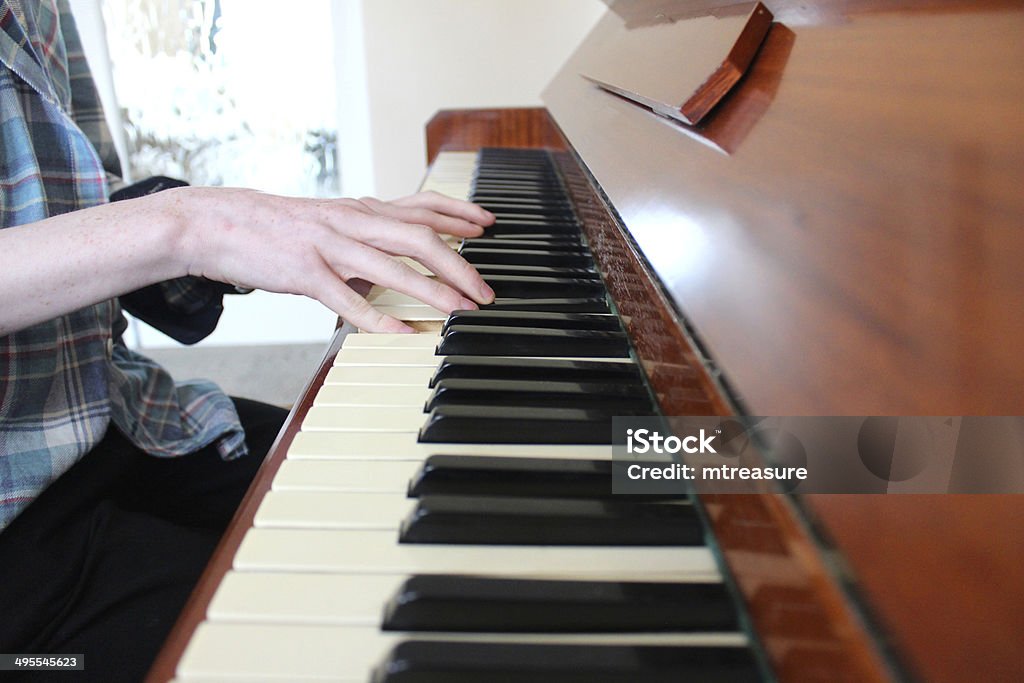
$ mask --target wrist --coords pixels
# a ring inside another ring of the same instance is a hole
[[[209,210],[202,205],[203,192],[201,188],[182,187],[163,191],[150,197],[157,205],[157,216],[153,222],[154,232],[162,245],[162,254],[164,261],[173,271],[172,277],[180,277],[188,275],[202,275],[205,268],[202,258],[208,250],[203,243],[201,231],[195,226],[201,222],[197,218]]]

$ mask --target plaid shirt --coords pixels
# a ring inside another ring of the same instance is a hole
[[[222,457],[231,458],[245,454],[244,435],[232,402],[212,382],[175,383],[161,367],[128,349],[121,339],[126,323],[117,300],[109,300],[0,338],[0,530],[47,486],[95,446],[112,423],[139,448],[155,456],[181,456],[216,442]],[[44,0],[22,3],[0,0],[0,189],[0,229],[28,223],[107,202],[109,172],[117,174],[120,168],[66,0]],[[168,304],[187,312],[190,306],[209,295],[188,278],[165,285]]]

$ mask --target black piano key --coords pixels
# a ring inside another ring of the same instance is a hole
[[[682,492],[658,494],[616,494],[612,492],[613,470],[623,471],[633,465],[665,466],[665,462],[618,461],[608,460],[582,460],[559,458],[520,458],[496,456],[436,454],[428,457],[409,483],[408,496],[414,498],[423,495],[478,495],[524,497],[591,498],[613,498],[617,500],[637,500],[645,502],[683,499],[688,495]]]
[[[536,239],[513,240],[508,238],[488,237],[472,238],[464,240],[464,247],[499,249],[522,250],[537,250],[579,253],[589,253],[588,249],[577,242],[554,239],[552,240]]]
[[[472,194],[473,202],[482,205],[501,205],[523,207],[534,207],[544,209],[571,210],[571,203],[564,199],[552,196],[544,198],[538,197],[511,196],[501,192],[483,192],[477,191]]]
[[[519,214],[538,215],[550,218],[570,218],[574,215],[572,209],[565,207],[561,207],[550,205],[535,204],[531,205],[525,205],[507,202],[487,201],[477,201],[476,203],[491,212],[497,214],[514,215]]]
[[[475,187],[475,193],[486,194],[512,192],[527,193],[532,196],[544,199],[560,199],[565,197],[564,193],[558,185],[543,179],[523,177],[516,178],[512,177],[486,177],[477,179]]]
[[[412,497],[435,494],[541,497],[592,498],[611,496],[613,464],[612,460],[582,460],[558,458],[527,458],[492,456],[436,454],[428,457],[410,481],[408,495]]]
[[[499,182],[507,179],[518,180],[525,179],[544,183],[555,189],[563,189],[554,170],[549,166],[538,165],[510,164],[503,164],[499,166],[482,165],[477,168],[473,176],[476,183],[491,182]]]
[[[475,264],[475,268],[481,276],[492,275],[525,275],[555,277],[566,277],[580,279],[587,279],[600,280],[600,275],[595,271],[584,268],[537,266],[505,265],[498,264]]]
[[[467,683],[483,681],[506,683],[756,683],[761,680],[756,661],[748,648],[713,646],[654,646],[473,642],[409,640],[396,645],[373,674],[373,683]]]
[[[499,232],[497,233],[486,233],[489,239],[498,240],[494,243],[499,246],[510,243],[513,244],[523,241],[537,240],[547,244],[562,244],[579,247],[582,245],[582,238],[581,234],[561,233],[518,234],[510,232]]]
[[[600,295],[606,291],[602,282],[594,279],[515,275],[489,275],[483,278],[495,293],[496,297],[507,298],[549,298],[562,296],[567,297],[584,297]]]
[[[436,407],[430,413],[418,436],[418,441],[428,443],[585,444],[611,444],[611,418],[616,415],[630,415],[628,411],[611,412],[595,408],[584,409],[475,406],[450,405]]]
[[[540,380],[446,379],[437,383],[425,405],[426,413],[437,407],[451,405],[574,408],[599,408],[612,412],[619,410],[633,414],[647,413],[655,414],[645,386],[639,385],[624,385],[607,383],[559,382]]]
[[[503,327],[479,325],[454,325],[449,327],[438,348],[437,355],[463,355],[565,357],[627,357],[629,353],[628,339],[623,331],[538,329],[523,327]]]
[[[606,313],[610,311],[606,298],[602,296],[580,298],[566,298],[562,297],[543,299],[518,299],[498,298],[494,302],[483,307],[487,310],[558,312],[597,313]]]
[[[575,313],[563,313],[481,310],[457,310],[450,315],[441,330],[442,337],[452,325],[466,325],[513,326],[536,328],[607,330],[617,331],[622,329],[617,316],[611,314]]]
[[[441,362],[430,381],[430,388],[443,379],[520,379],[524,380],[537,379],[556,381],[603,381],[630,384],[642,384],[639,368],[633,363],[570,360],[537,358],[495,358],[476,356],[446,356]]]
[[[482,187],[470,195],[469,199],[474,202],[479,197],[500,197],[505,200],[521,200],[525,202],[533,202],[557,204],[564,203],[564,193],[559,190],[550,190],[523,188],[512,188]]]
[[[556,223],[563,222],[568,224],[572,224],[572,219],[568,217],[557,214],[549,215],[545,213],[513,212],[504,209],[490,212],[495,216],[497,221],[538,222]]]
[[[486,248],[466,246],[460,250],[460,254],[472,264],[479,263],[554,266],[594,267],[594,262],[589,254],[583,253],[558,251],[552,252],[541,250],[515,250],[496,248]]]
[[[577,235],[581,234],[580,226],[574,221],[562,221],[527,219],[521,216],[512,219],[496,214],[496,221],[486,229],[492,234],[514,230],[520,232],[532,229],[542,229],[546,232],[558,232]]]
[[[399,539],[400,543],[438,544],[511,545],[661,546],[702,545],[704,541],[703,526],[693,506],[686,502],[622,502],[615,500],[432,495],[419,497],[416,505],[400,526]]]
[[[487,237],[494,238],[500,238],[506,234],[516,234],[516,236],[535,236],[535,234],[552,234],[568,238],[579,239],[581,235],[580,226],[572,223],[553,223],[535,222],[525,223],[514,221],[505,221],[487,226],[484,231]]]
[[[724,632],[738,630],[736,609],[722,583],[656,583],[506,579],[443,575],[421,575],[408,578],[385,607],[382,630],[389,631],[584,633],[622,632]]]

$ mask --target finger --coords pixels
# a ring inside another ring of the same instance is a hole
[[[349,273],[382,286],[411,296],[447,314],[454,310],[475,309],[477,305],[443,281],[427,277],[417,272],[404,263],[368,246],[342,238],[329,245],[320,245],[319,249],[327,262],[338,272]]]
[[[463,237],[477,237],[483,234],[483,227],[477,224],[464,219],[443,214],[427,208],[400,206],[374,200],[367,198],[364,202],[380,214],[408,223],[426,225],[436,232]]]
[[[480,304],[491,303],[494,298],[494,292],[483,280],[474,268],[445,243],[436,233],[427,226],[406,224],[396,220],[382,218],[377,220],[350,227],[349,234],[359,242],[390,254],[409,256],[426,266],[430,271],[439,275],[441,280]]]
[[[362,330],[379,333],[413,333],[414,329],[393,317],[382,313],[373,308],[365,299],[343,283],[336,273],[324,262],[322,266],[311,273],[309,281],[313,286],[310,294],[345,320]]]
[[[496,217],[485,209],[471,202],[451,197],[432,191],[426,191],[390,202],[396,205],[428,209],[440,213],[465,220],[485,227],[494,223]]]

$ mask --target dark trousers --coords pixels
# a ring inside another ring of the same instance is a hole
[[[13,680],[124,681],[142,680],[285,419],[287,410],[243,399],[234,399],[245,430],[250,456],[225,463],[212,446],[182,458],[160,459],[140,452],[112,427],[101,443],[42,493],[0,535],[0,654],[85,654],[85,671],[36,673]],[[10,672],[0,672],[0,678],[7,680]]]

